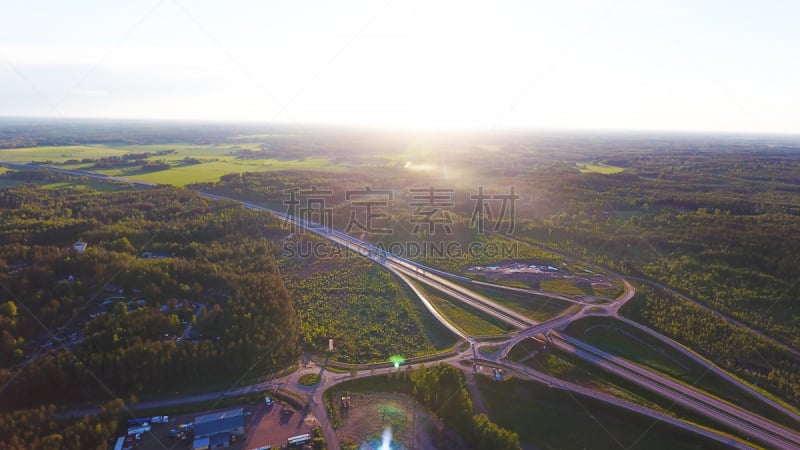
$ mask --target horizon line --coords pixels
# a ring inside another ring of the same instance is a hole
[[[592,127],[561,127],[511,126],[453,126],[431,127],[403,125],[368,124],[324,122],[276,121],[212,118],[160,118],[132,117],[46,116],[9,115],[0,113],[0,121],[39,121],[66,122],[70,121],[87,122],[115,122],[120,124],[133,123],[199,125],[238,126],[252,127],[257,126],[301,128],[305,127],[374,132],[434,134],[463,134],[478,133],[482,134],[503,133],[513,134],[522,133],[556,133],[632,135],[702,135],[734,137],[739,136],[785,137],[800,138],[800,131],[785,131],[721,130],[633,128],[611,127],[604,128]]]

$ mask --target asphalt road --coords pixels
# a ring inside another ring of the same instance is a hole
[[[787,449],[800,448],[800,433],[789,429],[728,403],[623,359],[597,349],[568,336],[554,335],[553,343],[561,349],[581,358],[592,362],[605,370],[631,381],[677,403],[694,410],[718,422],[742,431],[761,441],[777,448]]]

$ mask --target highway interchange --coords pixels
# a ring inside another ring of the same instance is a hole
[[[797,428],[790,429],[694,388],[626,360],[607,353],[559,332],[570,323],[589,315],[603,315],[616,318],[649,334],[701,364],[708,370],[730,381],[746,392],[800,423],[800,416],[794,411],[770,399],[685,347],[637,323],[618,315],[619,308],[632,298],[635,292],[634,287],[624,278],[625,292],[613,302],[588,305],[577,299],[567,298],[574,305],[558,316],[539,323],[465,287],[471,279],[448,273],[387,253],[369,243],[332,229],[326,228],[255,204],[201,192],[207,198],[240,202],[245,208],[268,212],[380,264],[409,286],[436,319],[467,343],[463,351],[443,354],[437,361],[449,363],[463,370],[468,370],[461,362],[477,362],[504,369],[518,377],[545,383],[549,386],[607,402],[670,424],[737,448],[754,448],[746,442],[717,431],[699,426],[615,397],[558,379],[507,359],[508,352],[518,343],[533,336],[546,334],[549,342],[560,349],[720,423],[728,426],[769,448],[800,449],[800,433]],[[206,395],[212,397],[231,396],[282,386],[308,396],[309,408],[321,424],[329,448],[338,450],[338,439],[328,419],[321,395],[325,390],[343,381],[399,370],[390,365],[383,364],[349,374],[326,371],[324,367],[306,367],[286,377],[269,382]],[[500,341],[485,342],[479,337],[469,335],[448,320],[434,307],[418,284],[432,287],[518,329]],[[125,178],[26,164],[0,163],[8,165],[51,170],[69,175],[151,186],[151,184]],[[305,388],[296,383],[300,375],[311,371],[322,374],[322,382],[311,388]],[[536,295],[544,295],[563,300],[563,295],[535,291]],[[495,352],[481,352],[488,346],[500,348]],[[163,400],[147,406],[157,406],[170,400]],[[495,286],[501,289],[519,289]]]

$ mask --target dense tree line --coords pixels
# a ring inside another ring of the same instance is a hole
[[[722,367],[751,382],[788,400],[795,405],[800,405],[800,360],[789,352],[712,314],[704,309],[692,303],[649,286],[636,284],[637,293],[635,298],[623,307],[622,313],[698,351]]]
[[[484,414],[474,415],[473,405],[466,388],[463,372],[451,366],[444,364],[430,367],[421,367],[412,371],[409,378],[413,386],[412,391],[415,398],[441,418],[463,436],[465,441],[475,450],[512,450],[521,448],[517,433],[505,429],[490,421]]]
[[[53,418],[56,408],[52,405],[29,409],[21,409],[0,413],[0,448],[11,450],[27,450],[31,449],[52,450],[71,449],[106,450],[109,446],[109,441],[115,434],[119,417],[123,410],[123,404],[121,400],[114,400],[104,405],[100,414],[85,417],[75,421],[55,421]]]

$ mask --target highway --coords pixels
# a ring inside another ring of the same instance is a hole
[[[746,391],[763,402],[769,405],[800,423],[800,414],[788,408],[756,390],[753,389],[745,383],[714,364],[692,350],[649,328],[623,316],[618,316],[618,320],[649,334],[664,343],[681,352],[687,357],[706,368],[709,371]]]
[[[607,371],[631,381],[677,403],[694,410],[718,422],[746,432],[751,436],[775,448],[787,449],[800,448],[800,433],[784,427],[695,389],[625,360],[597,349],[568,336],[562,336],[556,333],[551,333],[552,341],[560,349],[591,362]]]
[[[671,425],[697,434],[718,442],[740,449],[753,449],[754,447],[723,434],[693,424],[628,401],[569,382],[562,380],[534,370],[526,366],[512,362],[507,361],[503,364],[518,374],[523,374],[521,378],[525,378],[547,384],[548,386],[599,400],[652,418]]]
[[[323,228],[311,223],[261,206],[208,193],[200,192],[203,196],[214,199],[236,201],[247,208],[271,213],[324,238],[340,244],[384,266],[409,285],[436,319],[457,335],[474,344],[474,339],[446,320],[432,305],[421,290],[415,287],[411,280],[431,286],[520,330],[503,342],[492,344],[503,346],[495,362],[518,372],[531,370],[504,359],[514,344],[528,337],[560,328],[586,315],[586,307],[576,308],[567,314],[539,323],[451,281],[451,278],[464,281],[464,277],[445,273],[384,252],[368,243],[338,231]],[[614,356],[569,337],[564,337],[553,331],[554,342],[561,348],[602,368],[632,381],[669,399],[740,431],[774,448],[800,448],[800,435],[797,431],[788,429],[742,409],[660,375],[628,361]],[[153,184],[118,177],[46,167],[46,169],[70,175],[149,186]],[[634,288],[625,279],[626,293],[614,303],[602,306],[604,314],[617,317],[619,308],[634,295]],[[638,405],[627,405],[619,400],[604,396],[604,400],[635,411],[652,416],[653,412]],[[706,435],[711,432],[716,440],[724,439],[730,444],[730,438],[722,434],[707,430],[701,432],[698,426],[691,430]],[[474,345],[471,356],[468,352],[441,360],[448,362],[474,358]],[[552,385],[553,380],[531,375],[532,378]],[[31,168],[44,168],[25,164],[7,164]],[[331,446],[333,437],[326,432],[326,437]],[[748,387],[746,391],[752,394],[753,390]],[[565,386],[561,381],[558,387]]]

